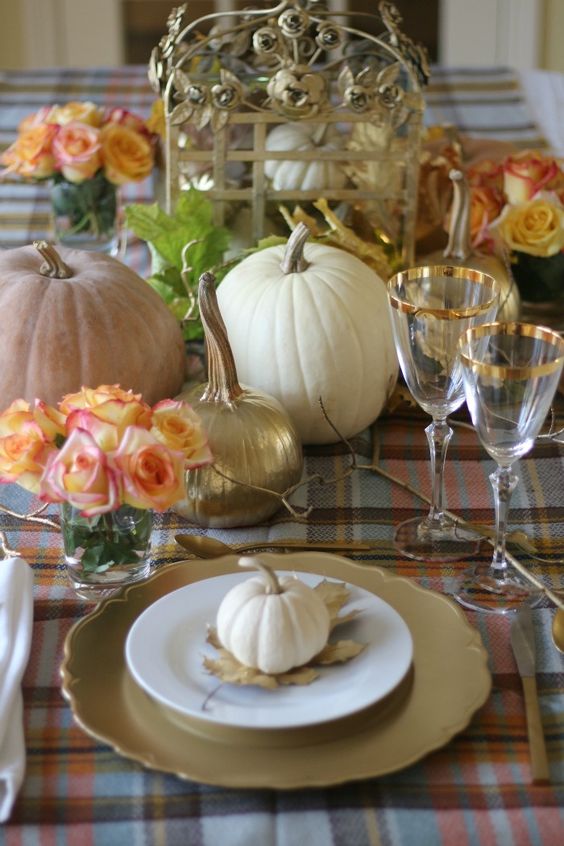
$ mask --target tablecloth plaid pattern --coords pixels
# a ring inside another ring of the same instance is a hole
[[[128,761],[91,738],[76,725],[60,691],[59,671],[65,634],[90,608],[70,591],[63,568],[60,537],[54,529],[0,514],[0,526],[34,568],[36,583],[32,655],[24,680],[27,775],[10,820],[0,831],[1,846],[25,844],[159,844],[203,846],[289,846],[306,841],[311,846],[502,844],[555,846],[562,842],[564,821],[564,661],[550,641],[551,611],[546,603],[534,612],[538,652],[537,678],[552,777],[551,786],[531,786],[523,696],[508,639],[509,621],[468,613],[489,651],[493,682],[492,695],[467,728],[448,745],[398,774],[332,788],[283,792],[230,790],[179,780]],[[425,508],[415,497],[372,471],[358,469],[333,485],[311,484],[299,490],[292,500],[295,507],[312,506],[308,522],[299,522],[282,508],[265,526],[213,532],[224,540],[280,538],[370,541],[375,554],[350,556],[367,566],[379,566],[418,580],[423,586],[449,593],[466,564],[424,564],[401,559],[391,548],[393,525]],[[44,103],[83,97],[147,112],[152,99],[141,68],[125,68],[118,71],[7,73],[0,79],[0,143],[8,144],[23,115]],[[561,586],[564,551],[564,478],[561,446],[545,439],[519,464],[520,482],[512,502],[510,525],[524,529],[550,563],[540,565],[521,556],[548,583]],[[370,463],[374,448],[382,468],[428,493],[428,456],[422,414],[387,417],[351,441],[359,463]],[[492,522],[492,499],[487,475],[494,468],[469,429],[457,426],[449,453],[446,473],[449,507],[472,521]],[[495,117],[500,105],[490,105],[503,78],[502,97],[510,100],[514,137],[533,137],[537,130],[528,119],[513,74],[439,73],[428,94],[447,121],[447,109],[468,132],[470,111],[455,98],[460,79],[479,88],[483,108]],[[25,242],[42,231],[46,203],[35,187],[0,185],[0,240],[3,245]],[[156,568],[184,557],[173,541],[176,530],[197,531],[171,512],[158,517],[153,539],[153,561]],[[306,474],[343,475],[351,460],[345,446],[307,448]],[[0,504],[22,512],[30,505],[30,497],[14,485],[0,488]],[[146,267],[141,245],[130,243],[127,258],[141,272]],[[150,184],[135,187],[136,199],[150,198]]]

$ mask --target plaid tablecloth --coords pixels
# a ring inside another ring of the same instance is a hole
[[[283,792],[219,789],[145,769],[89,737],[76,725],[60,691],[59,671],[65,634],[92,607],[75,597],[66,580],[57,531],[0,514],[0,528],[33,566],[36,580],[32,655],[23,681],[28,772],[10,820],[0,831],[0,844],[161,844],[199,846],[287,846],[305,842],[312,846],[496,844],[544,844],[554,846],[564,841],[564,658],[553,648],[550,637],[551,610],[547,603],[534,611],[538,653],[537,678],[552,778],[551,786],[531,785],[523,695],[509,644],[507,619],[468,613],[488,649],[493,680],[491,696],[466,729],[443,748],[398,774],[332,788]],[[336,485],[311,485],[297,492],[292,503],[313,508],[306,524],[297,521],[283,509],[262,527],[212,533],[231,542],[248,538],[351,539],[368,541],[376,547],[374,554],[353,556],[364,565],[384,567],[448,594],[466,564],[427,565],[402,559],[391,548],[393,525],[425,508],[415,497],[371,471],[357,470]],[[6,73],[0,81],[0,143],[8,144],[22,115],[44,103],[84,97],[147,112],[152,100],[141,67],[117,71]],[[513,497],[510,523],[526,531],[549,563],[542,564],[520,556],[547,584],[561,586],[564,551],[564,478],[561,446],[543,439],[519,465],[521,481]],[[504,128],[510,119],[514,138],[536,135],[513,74],[440,73],[430,91],[434,122],[455,118],[467,130],[491,130],[505,100]],[[494,468],[469,429],[457,427],[449,453],[446,475],[449,508],[479,523],[491,522],[493,504],[487,475]],[[382,468],[428,493],[428,456],[422,414],[382,418],[375,429]],[[41,234],[46,220],[46,198],[33,187],[0,186],[0,240],[5,247]],[[157,519],[152,555],[155,568],[184,557],[174,542],[174,531],[194,529],[169,512]],[[307,449],[305,473],[329,477],[345,470],[350,459],[342,445]],[[20,512],[29,505],[28,496],[14,486],[0,488],[0,503]],[[366,431],[352,441],[360,463],[368,463],[372,454],[372,434]],[[143,272],[145,259],[141,245],[130,243],[127,260]],[[466,101],[474,87],[481,106],[478,124],[471,123],[474,106]],[[133,189],[136,199],[150,198],[150,183]]]

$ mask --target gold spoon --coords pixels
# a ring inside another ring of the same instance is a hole
[[[369,544],[353,542],[315,542],[283,540],[267,540],[234,544],[228,544],[208,536],[184,534],[175,534],[175,540],[179,545],[201,558],[213,558],[244,551],[257,550],[261,549],[266,550],[273,548],[306,550],[351,552],[356,551],[371,551]]]
[[[555,646],[560,652],[564,653],[564,610],[561,608],[557,608],[552,623],[552,639]]]

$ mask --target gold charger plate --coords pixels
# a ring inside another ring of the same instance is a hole
[[[124,647],[129,628],[143,610],[166,593],[201,579],[238,571],[236,554],[212,561],[187,561],[165,567],[150,578],[104,601],[71,629],[67,636],[61,670],[63,695],[68,699],[75,718],[86,732],[113,747],[118,753],[153,768],[193,780],[225,787],[291,789],[339,784],[351,780],[380,776],[402,769],[448,742],[455,734],[467,726],[474,712],[487,700],[491,686],[486,654],[479,633],[470,625],[461,609],[448,597],[422,588],[414,582],[377,568],[367,568],[335,555],[310,552],[283,555],[284,569],[309,572],[355,584],[383,598],[402,616],[410,629],[414,644],[413,671],[386,702],[337,723],[328,723],[302,731],[243,731],[208,725],[201,721],[183,716],[180,720],[169,710],[152,701],[133,681],[126,667]],[[266,555],[272,565],[280,567],[281,556]]]

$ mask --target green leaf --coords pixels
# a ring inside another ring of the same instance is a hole
[[[135,204],[127,206],[125,210],[128,227],[140,238],[148,242],[152,258],[152,274],[148,281],[180,321],[188,308],[186,284],[196,296],[199,277],[204,272],[218,267],[230,242],[231,236],[228,230],[213,223],[213,205],[205,193],[192,188],[181,193],[173,213],[169,215],[156,204],[148,205]],[[198,318],[183,327],[184,337],[188,340],[204,337],[201,323]],[[195,241],[187,251],[186,259],[190,270],[185,273],[186,285],[181,276],[183,265],[182,252],[190,241]]]
[[[181,271],[182,267],[182,250],[189,241],[196,240],[200,242],[191,249],[189,258],[196,280],[201,273],[219,263],[230,242],[230,233],[224,228],[213,225],[213,204],[202,191],[192,188],[181,193],[173,213],[169,215],[156,204],[148,205],[133,204],[125,208],[127,225],[137,236],[150,243],[160,259]]]
[[[81,558],[81,567],[87,572],[92,572],[98,570],[98,567],[102,565],[102,563],[108,564],[109,562],[104,554],[104,543],[90,546],[86,549]]]
[[[179,272],[175,267],[167,267],[166,269],[152,274],[148,281],[163,298],[166,292],[168,298],[166,301],[177,296],[186,297],[186,291]]]

